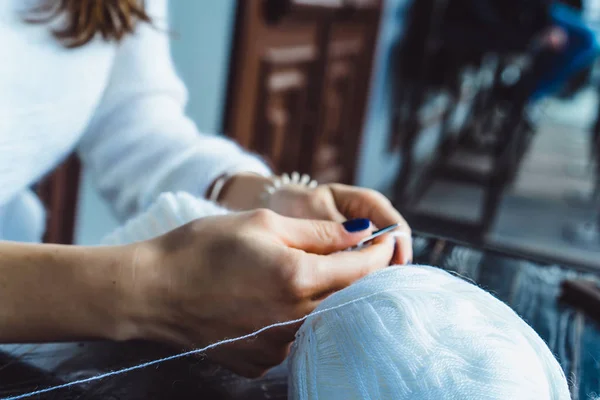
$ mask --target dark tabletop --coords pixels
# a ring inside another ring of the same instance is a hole
[[[441,240],[415,238],[415,263],[434,265],[453,271],[475,282],[514,308],[542,337],[557,356],[570,381],[573,399],[587,399],[590,393],[600,393],[600,328],[588,315],[559,301],[561,282],[566,279],[586,277],[596,279],[593,274],[583,274],[561,266],[545,265],[510,256],[475,249]],[[287,374],[285,365],[276,368],[260,379],[250,380],[239,377],[213,364],[209,360],[193,356],[170,361],[123,374],[30,398],[41,399],[111,399],[115,400],[160,399],[283,399],[287,397]],[[175,354],[178,350],[151,343],[83,343],[0,346],[0,398],[13,396],[89,377]]]

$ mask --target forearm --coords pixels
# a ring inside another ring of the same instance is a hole
[[[125,308],[128,303],[126,298],[124,266],[127,262],[126,248],[89,248],[73,246],[35,245],[0,242],[0,342],[40,342],[97,339],[116,339],[127,334],[123,331],[126,312]]]

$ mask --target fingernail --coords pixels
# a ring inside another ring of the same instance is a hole
[[[371,225],[371,223],[369,219],[353,219],[355,220],[350,220],[343,223],[344,228],[349,232],[352,233],[360,232],[369,229]]]

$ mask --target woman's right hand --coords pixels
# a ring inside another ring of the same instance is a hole
[[[383,238],[373,245],[360,251],[340,252],[352,246],[371,233],[371,227],[352,234],[339,223],[288,218],[265,210],[250,212],[200,219],[151,241],[133,245],[134,261],[129,272],[134,303],[129,321],[136,338],[164,341],[186,348],[200,348],[224,339],[242,336],[274,323],[298,319],[312,312],[322,299],[371,272],[389,266],[394,250],[394,239]],[[255,377],[284,361],[299,324],[265,331],[255,338],[218,347],[208,353],[213,360],[244,376]]]

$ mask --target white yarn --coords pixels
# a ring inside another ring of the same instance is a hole
[[[180,192],[176,193],[163,193],[158,198],[146,211],[131,219],[127,223],[110,234],[103,240],[103,244],[108,245],[114,245],[127,244],[151,239],[159,236],[199,218],[216,215],[223,215],[228,213],[228,210],[216,204],[194,196],[185,192]]]
[[[373,274],[324,300],[317,309],[326,309],[369,294],[375,295],[329,313],[309,317],[299,330],[288,364],[290,369],[289,398],[293,400],[377,399],[450,400],[557,400],[570,399],[567,381],[559,364],[543,340],[510,307],[483,290],[455,276],[436,268],[423,266],[392,267]]]
[[[323,300],[314,315],[309,316],[298,332],[288,363],[290,369],[289,398],[293,400],[380,399],[444,400],[557,400],[570,399],[567,382],[563,371],[546,344],[511,308],[482,289],[437,268],[421,266],[388,267]],[[165,193],[144,213],[133,219],[105,239],[105,244],[126,244],[156,237],[198,218],[229,213],[224,208],[186,193]]]

